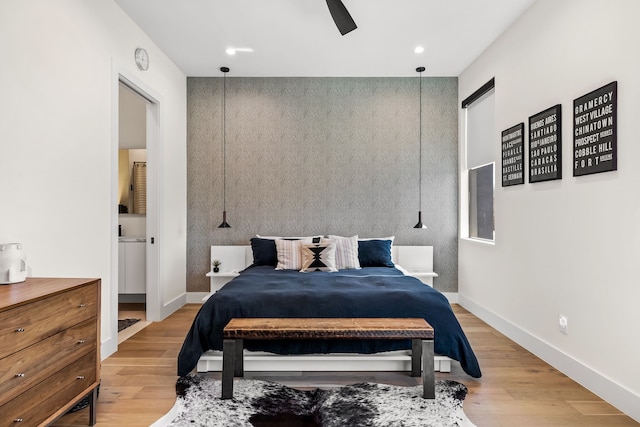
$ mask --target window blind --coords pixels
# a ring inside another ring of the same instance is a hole
[[[463,108],[466,108],[466,156],[467,168],[469,169],[484,165],[496,161],[495,154],[497,143],[495,133],[495,107],[494,94],[495,92],[492,79],[490,87],[484,86],[473,95],[463,102]]]
[[[140,214],[146,214],[146,162],[134,162],[133,171],[133,213]]]

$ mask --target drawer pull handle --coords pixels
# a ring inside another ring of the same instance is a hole
[[[15,420],[14,418],[14,423],[19,423],[23,422],[23,419],[21,418],[16,418]]]
[[[17,332],[25,332],[25,329],[23,328],[18,328],[14,331]]]
[[[19,373],[15,374],[15,377],[17,377],[21,378],[25,377],[25,374],[23,373]]]
[[[85,340],[84,339],[80,339],[79,341],[78,339],[78,344],[84,344],[85,342]]]
[[[77,376],[76,379],[81,380],[85,379],[85,376]]]
[[[78,307],[78,308],[82,308],[86,307],[86,304],[82,303],[83,304],[79,304]]]

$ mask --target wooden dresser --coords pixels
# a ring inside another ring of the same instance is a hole
[[[100,375],[100,279],[58,278],[28,278],[25,282],[0,286],[0,426],[21,427],[47,425],[66,412],[85,396],[89,395],[90,409],[90,425],[95,425],[95,405]]]

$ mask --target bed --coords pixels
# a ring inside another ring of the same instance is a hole
[[[397,266],[392,261],[391,242],[383,243],[382,251],[374,252],[375,263],[367,262],[367,254],[359,253],[360,268],[337,269],[337,271],[313,271],[302,272],[297,269],[275,269],[272,258],[262,260],[254,244],[256,239],[252,239],[253,263],[206,300],[197,315],[186,337],[178,358],[178,375],[183,376],[191,372],[206,352],[222,350],[222,329],[231,318],[238,317],[422,317],[436,329],[435,353],[459,361],[464,371],[472,377],[481,377],[481,372],[477,359],[445,296]],[[287,356],[295,355],[310,356],[355,356],[357,366],[364,366],[357,361],[366,359],[370,355],[391,355],[408,352],[410,341],[366,340],[335,340],[267,341],[253,340],[246,342],[246,351],[258,354]],[[359,248],[379,245],[384,239],[374,239],[372,243],[358,242]],[[317,358],[311,365],[318,367]]]

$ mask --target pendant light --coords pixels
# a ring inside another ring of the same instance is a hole
[[[227,67],[221,67],[220,71],[224,73],[223,76],[223,106],[222,123],[223,145],[223,218],[222,222],[217,228],[231,228],[227,221],[226,214],[226,74],[231,70]]]
[[[422,72],[425,71],[425,67],[416,67],[416,72],[420,73],[419,82],[420,82],[419,87],[419,151],[419,202],[418,223],[413,227],[419,229],[426,229],[427,227],[422,222],[422,210],[421,212],[422,204]]]

